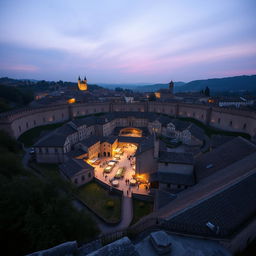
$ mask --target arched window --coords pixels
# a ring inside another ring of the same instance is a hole
[[[232,124],[233,124],[231,120],[229,123],[230,128],[231,126],[232,128]]]
[[[243,130],[246,130],[247,125],[248,124],[244,123],[243,128]]]
[[[218,118],[218,124],[220,124],[221,120],[222,119]]]

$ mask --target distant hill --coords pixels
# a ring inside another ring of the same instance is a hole
[[[12,86],[20,88],[29,88],[33,90],[34,92],[43,91],[52,91],[62,87],[65,88],[72,87],[76,87],[78,83],[74,82],[62,81],[61,80],[57,81],[34,80],[35,79],[14,79],[6,77],[2,77],[1,79],[0,77],[0,86]],[[88,87],[90,91],[92,91],[96,89],[100,89],[103,88],[95,84],[88,84]]]
[[[138,92],[154,92],[160,89],[164,89],[168,88],[168,84],[161,84],[163,83],[153,84],[142,83],[136,84],[106,84],[102,83],[98,85],[106,88],[113,89],[117,88],[117,87],[125,89],[129,89]],[[183,85],[186,83],[182,82],[174,82],[174,86],[178,87]]]
[[[164,84],[158,83],[160,84],[146,85],[141,86],[137,86],[132,90],[136,91],[141,92],[154,92],[160,89],[167,89],[169,85],[170,84]],[[174,82],[174,87],[179,87],[185,85],[185,83],[183,82]]]
[[[256,92],[256,75],[247,76],[243,75],[244,76],[239,76],[223,78],[217,78],[201,80],[195,80],[187,83],[181,82],[174,82],[174,92],[188,92],[199,91],[206,88],[207,85],[210,88],[211,92],[241,92],[245,91]],[[100,84],[102,87],[114,89],[114,88],[119,87],[125,89],[130,89],[134,91],[143,92],[154,92],[160,89],[164,88],[168,88],[168,84],[157,83],[159,84]]]
[[[196,80],[186,83],[186,84],[176,88],[175,89],[176,92],[195,91],[199,91],[203,89],[207,86],[209,87],[212,92],[219,92],[223,91],[236,92],[248,91],[255,92],[256,90],[256,75],[247,76],[243,75],[245,76],[239,76],[223,78],[218,78],[202,80]]]

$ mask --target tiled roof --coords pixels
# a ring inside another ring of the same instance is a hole
[[[118,136],[118,140],[121,142],[134,143],[138,144],[142,143],[145,139],[144,137],[136,137],[122,136]]]
[[[143,139],[139,145],[139,146],[136,152],[136,155],[138,155],[149,150],[154,148],[154,138],[155,137],[151,136]]]
[[[68,161],[60,165],[60,169],[63,173],[66,176],[70,178],[71,178],[77,173],[83,170],[84,169],[91,170],[95,169],[92,166],[83,161],[84,160],[71,158]]]
[[[195,159],[195,166],[196,176],[197,182],[204,178],[234,163],[255,152],[256,152],[256,145],[245,139],[241,137],[237,137],[213,150],[212,152],[206,153]]]
[[[160,151],[159,154],[159,162],[176,163],[184,164],[188,164],[192,165],[194,162],[193,155],[190,153],[182,153],[174,152]]]
[[[61,147],[64,145],[67,138],[67,136],[68,136],[76,132],[76,129],[73,127],[68,123],[66,124],[65,124],[61,127],[56,129],[55,131],[51,132],[39,140],[34,146],[37,147]]]
[[[177,197],[175,194],[169,193],[169,192],[158,189],[156,192],[155,201],[155,205],[157,209],[158,209],[166,205],[172,201]]]
[[[89,147],[97,143],[98,142],[100,142],[100,137],[96,136],[91,136],[79,142],[80,143],[87,147]]]
[[[35,143],[34,147],[60,147],[64,146],[66,140],[66,136],[58,134],[57,135],[54,131],[53,133],[48,134],[37,142],[38,143]]]
[[[218,147],[235,138],[236,137],[231,136],[217,135],[212,135],[211,137],[210,144],[211,142],[211,146],[213,149]]]
[[[192,123],[186,128],[191,132],[191,135],[200,140],[203,140],[205,135],[204,130]]]
[[[156,173],[151,174],[150,176],[150,180],[153,181],[159,181],[160,183],[171,184],[184,185],[191,186],[195,184],[194,174],[193,171],[193,167],[190,167],[184,168],[184,166],[178,166],[174,167],[166,166],[161,166]]]
[[[119,138],[116,136],[110,136],[106,137],[105,136],[102,140],[101,138],[101,142],[108,142],[108,143],[112,144]]]
[[[195,205],[186,209],[186,210],[166,221],[165,226],[173,231],[178,232],[206,236],[227,238],[238,232],[241,227],[253,218],[255,217],[256,209],[256,205],[255,201],[256,195],[256,173],[250,175],[238,182],[218,192],[209,198],[199,202]],[[212,230],[205,225],[209,222],[216,227]]]

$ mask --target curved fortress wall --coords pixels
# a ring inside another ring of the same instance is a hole
[[[62,122],[64,122],[76,117],[97,113],[106,112],[117,112],[121,111],[138,112],[154,112],[179,117],[193,118],[203,123],[219,129],[231,131],[248,133],[252,136],[256,136],[256,112],[247,111],[232,109],[217,108],[212,108],[208,106],[200,105],[155,102],[140,102],[136,103],[99,103],[67,104],[58,105],[47,107],[24,109],[4,113],[0,115],[0,128],[7,131],[16,138],[28,130],[38,126]]]

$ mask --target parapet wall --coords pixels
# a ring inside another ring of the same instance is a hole
[[[152,112],[171,115],[171,116],[193,118],[203,123],[219,129],[231,131],[248,133],[252,136],[256,136],[256,112],[233,109],[219,108],[216,107],[212,108],[208,106],[191,104],[179,103],[153,102],[139,102],[137,103],[91,103],[54,105],[37,108],[28,108],[2,113],[0,116],[0,129],[6,130],[13,136],[17,138],[26,131],[35,127],[50,124],[68,121],[75,117],[104,112],[117,112],[121,111],[128,112]]]

